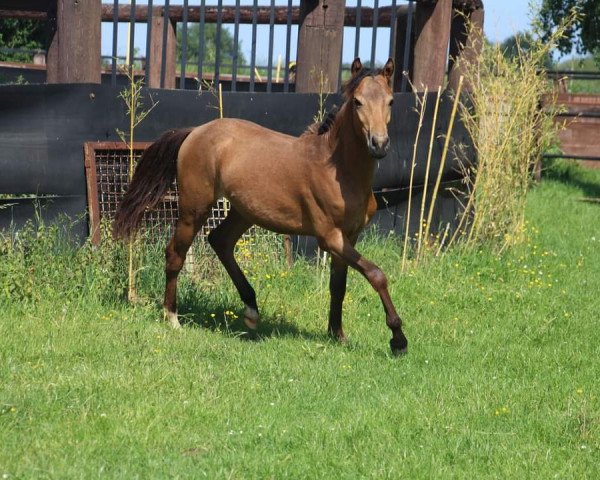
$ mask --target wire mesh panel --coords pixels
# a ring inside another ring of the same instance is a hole
[[[105,142],[89,142],[84,145],[87,188],[88,194],[88,205],[90,217],[90,230],[93,242],[97,243],[100,239],[100,226],[102,222],[113,220],[120,202],[129,185],[129,149],[125,143]],[[152,209],[148,209],[144,215],[142,228],[152,240],[171,235],[178,216],[178,195],[176,181],[157,205]],[[215,228],[227,214],[229,207],[227,199],[220,199],[212,210],[211,214],[198,235],[203,241],[211,229]],[[133,151],[136,163],[150,143],[135,143]]]

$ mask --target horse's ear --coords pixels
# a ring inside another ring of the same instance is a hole
[[[355,58],[351,66],[351,75],[354,76],[363,69],[363,66],[359,57]]]
[[[394,61],[390,57],[382,69],[382,74],[386,79],[389,82],[387,83],[391,82],[392,77],[394,72]]]

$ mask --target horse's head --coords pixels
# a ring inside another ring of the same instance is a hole
[[[352,77],[348,83],[346,94],[351,105],[355,130],[358,135],[364,137],[368,150],[371,156],[378,159],[383,158],[388,152],[390,143],[387,126],[391,117],[391,108],[393,101],[392,91],[390,85],[394,69],[394,61],[390,58],[382,69],[374,72],[363,68],[360,58],[356,58],[353,62],[351,68]]]

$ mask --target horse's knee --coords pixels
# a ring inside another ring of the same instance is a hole
[[[370,283],[375,290],[379,292],[379,291],[387,289],[387,279],[385,275],[379,268],[375,268],[368,273],[367,277]]]

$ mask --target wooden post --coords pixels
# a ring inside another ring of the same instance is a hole
[[[411,91],[408,80],[412,80],[414,40],[414,11],[409,13],[408,7],[403,5],[398,8],[397,12],[394,45],[394,55],[395,69],[393,87],[394,92]],[[408,54],[408,59],[406,67],[406,72],[403,72],[405,60],[404,59],[406,51]],[[407,39],[409,44],[407,50]],[[407,79],[403,80],[406,74]],[[411,23],[409,28],[409,19]]]
[[[416,3],[415,20],[415,40],[413,70],[413,84],[418,91],[422,91],[426,88],[430,91],[436,91],[438,87],[443,86],[447,65],[447,58],[452,10],[452,0],[437,0],[437,3],[422,1]]]
[[[339,91],[339,74],[342,45],[345,4],[345,0],[301,0],[300,7],[300,22],[298,42],[298,48],[296,82],[296,93],[321,92],[325,93]]]
[[[483,45],[484,8],[478,8],[467,11],[455,10],[453,16],[450,38],[449,67],[449,88],[454,90],[457,87],[460,76],[465,74],[468,70],[469,66],[477,62]],[[465,80],[464,90],[470,90],[469,82]]]
[[[149,88],[161,88],[161,71],[163,67],[162,60],[163,54],[164,14],[156,15],[153,10],[151,32],[150,47],[151,51],[150,56],[150,78],[146,81]],[[176,43],[175,28],[172,22],[167,19],[167,35],[165,63],[164,85],[163,88],[170,89],[175,89],[176,85]]]
[[[53,34],[47,56],[47,83],[101,83],[101,0],[57,0],[56,5],[51,7],[48,16]]]

